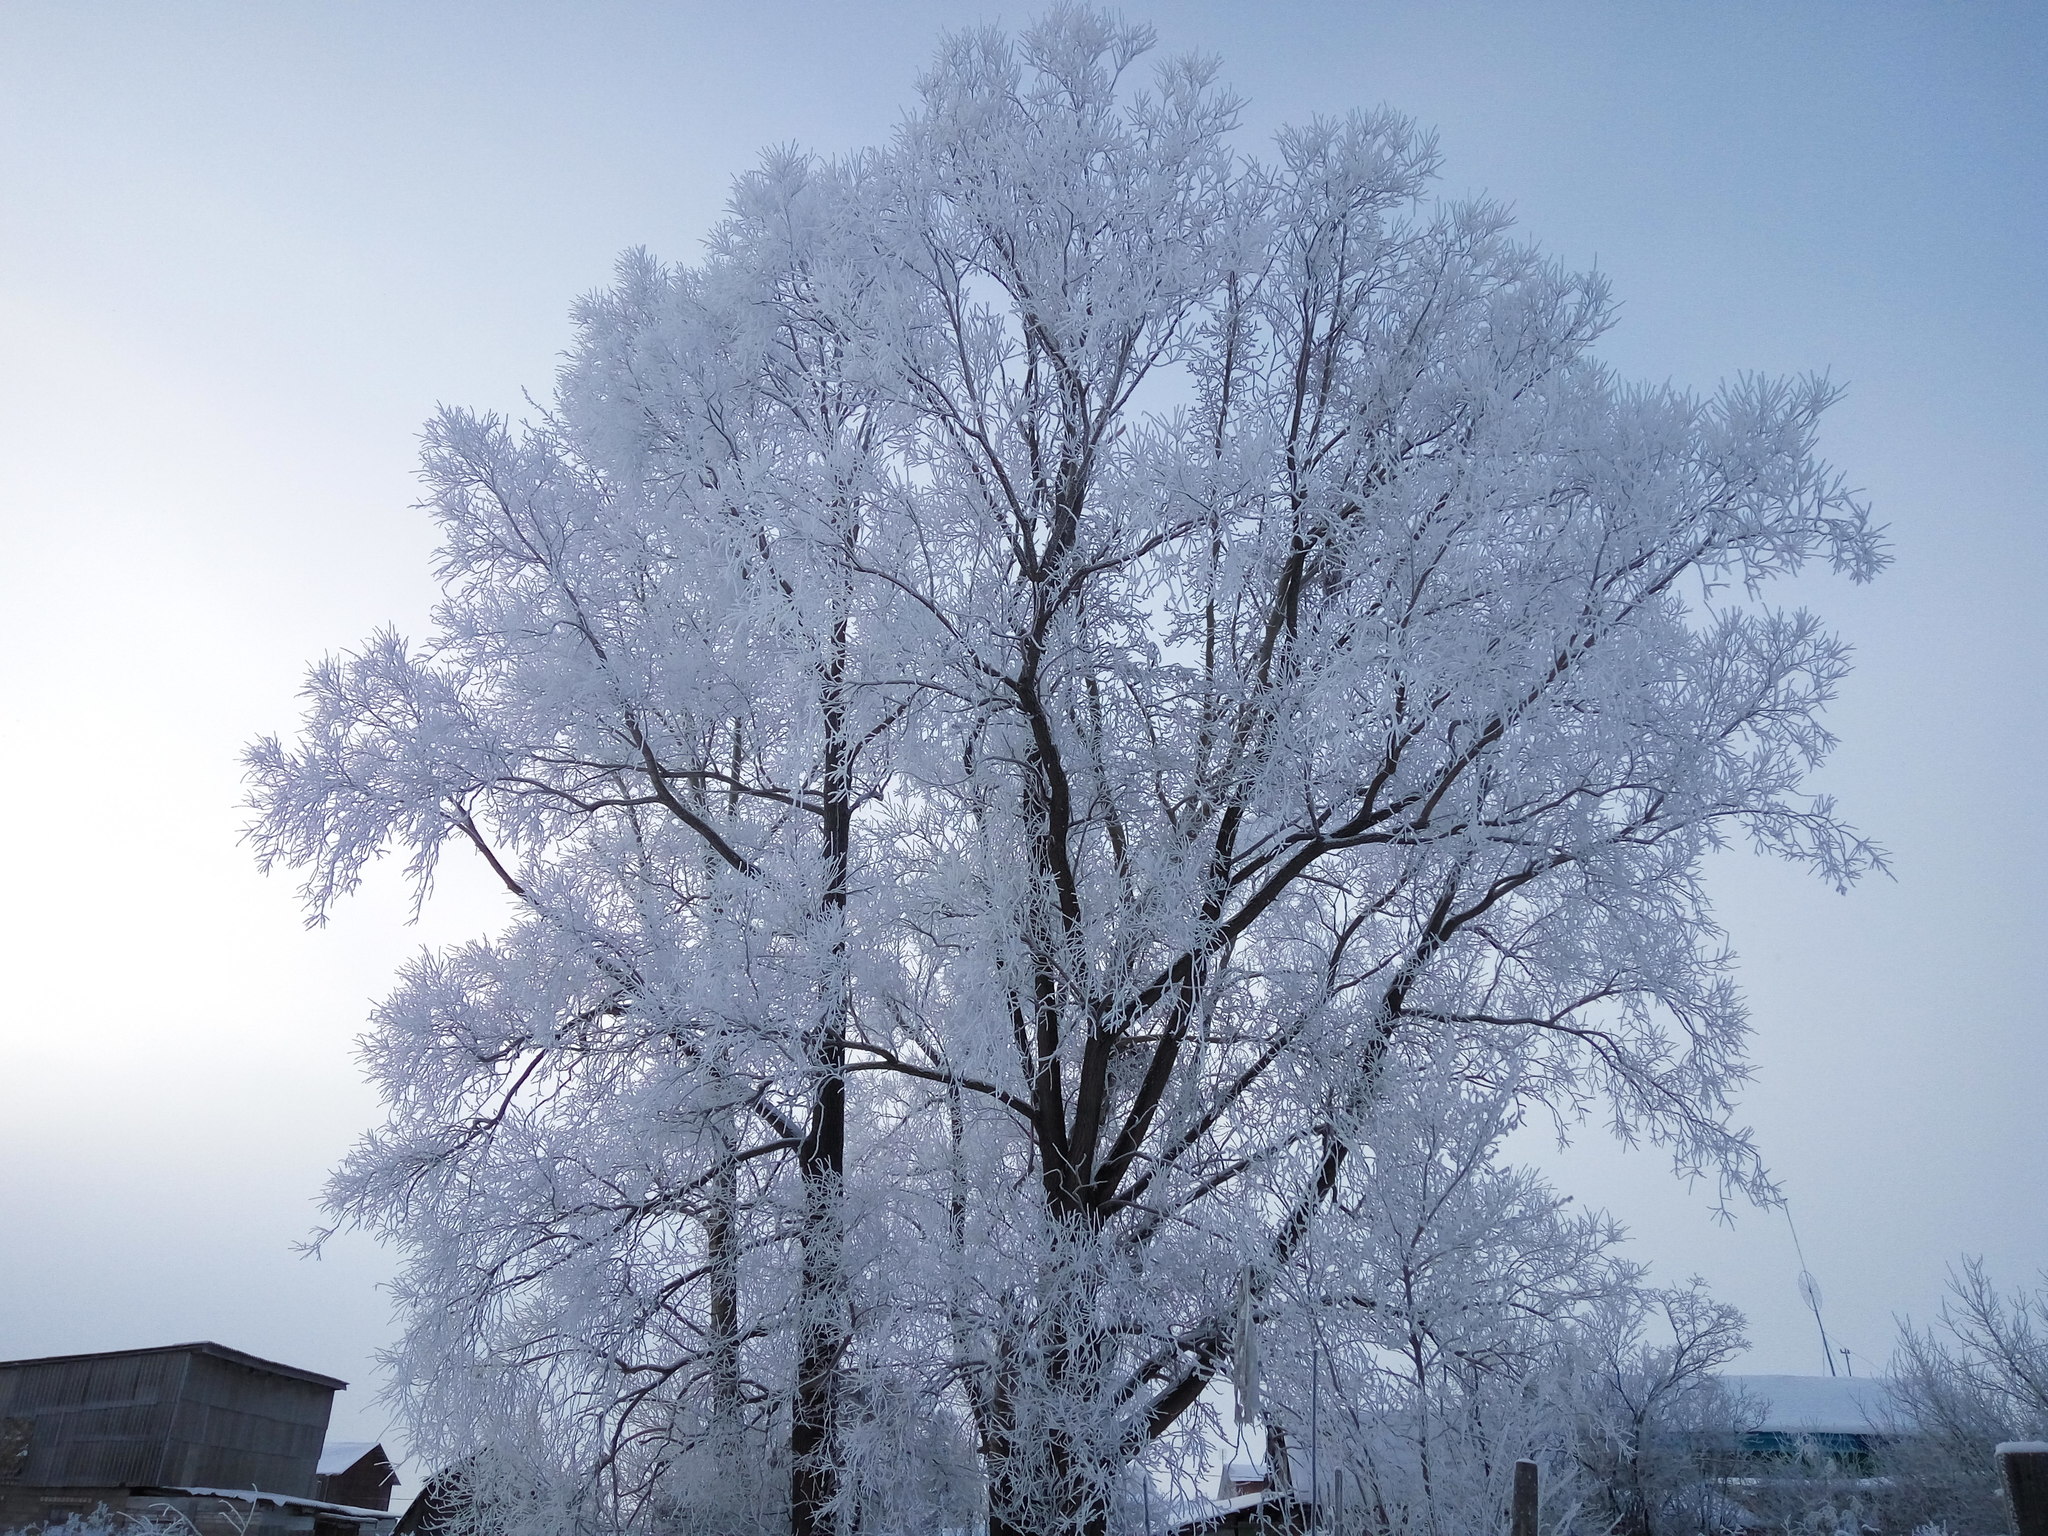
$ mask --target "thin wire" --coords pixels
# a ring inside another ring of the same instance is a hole
[[[1810,1272],[1790,1209],[1788,1198],[1781,1205],[1794,1245],[1799,1264],[1800,1292],[1813,1314],[1819,1334],[1829,1375],[1833,1377],[1840,1375],[1835,1366],[1833,1349],[1827,1335],[1821,1311],[1821,1303],[1818,1284]]]

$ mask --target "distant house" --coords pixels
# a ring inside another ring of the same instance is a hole
[[[316,1495],[321,1501],[388,1512],[392,1491],[399,1481],[397,1471],[381,1444],[372,1442],[328,1442],[322,1450],[316,1469]]]
[[[1870,1470],[1884,1444],[1911,1430],[1885,1378],[1781,1375],[1729,1375],[1721,1378],[1724,1385],[1742,1395],[1754,1411],[1738,1443],[1743,1460],[1753,1463],[1827,1461],[1850,1473]]]
[[[1207,1509],[1173,1526],[1174,1536],[1302,1536],[1311,1529],[1311,1509],[1291,1492],[1261,1490],[1218,1499]]]
[[[1312,1526],[1313,1507],[1290,1489],[1275,1486],[1265,1469],[1242,1463],[1225,1463],[1214,1500],[1197,1500],[1177,1511],[1168,1526],[1174,1536],[1303,1536]]]
[[[431,1474],[409,1503],[395,1525],[392,1536],[444,1536],[455,1527],[467,1504],[464,1474],[466,1461]]]
[[[382,1505],[355,1505],[321,1496],[319,1467],[334,1395],[346,1382],[207,1341],[136,1350],[0,1362],[0,1530],[57,1522],[104,1505],[113,1513],[182,1515],[204,1536],[374,1536],[386,1518]],[[343,1472],[366,1460],[366,1447]]]

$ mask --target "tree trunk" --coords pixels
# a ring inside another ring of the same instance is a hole
[[[708,1341],[711,1435],[722,1476],[737,1470],[740,1445],[739,1292],[739,1253],[737,1170],[728,1162],[713,1181],[710,1205],[704,1219],[709,1276]]]
[[[845,1039],[851,1000],[846,964],[845,924],[852,831],[851,761],[843,686],[847,625],[839,621],[825,678],[823,771],[821,788],[825,879],[822,914],[831,928],[831,988],[812,1047],[814,1082],[808,1130],[798,1154],[803,1195],[800,1318],[790,1434],[791,1536],[829,1536],[842,1523],[837,1508],[843,1483],[838,1440],[838,1381],[851,1330],[842,1264],[846,1110]]]

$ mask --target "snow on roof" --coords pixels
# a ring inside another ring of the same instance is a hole
[[[378,1442],[328,1442],[322,1449],[316,1470],[319,1475],[335,1475],[346,1471],[370,1452],[379,1448]]]
[[[339,1515],[360,1521],[387,1522],[396,1518],[391,1512],[347,1505],[292,1495],[277,1494],[256,1489],[232,1489],[167,1485],[167,1486],[136,1491],[171,1493],[258,1505],[267,1504],[286,1510],[300,1510]]]
[[[1859,1378],[1788,1375],[1727,1375],[1720,1378],[1726,1386],[1750,1398],[1761,1415],[1753,1427],[1762,1432],[1792,1434],[1868,1434],[1897,1428],[1904,1414],[1892,1392],[1889,1379],[1880,1377]]]

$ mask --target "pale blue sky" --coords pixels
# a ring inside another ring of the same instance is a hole
[[[0,1357],[208,1338],[373,1384],[369,1356],[386,1331],[376,1252],[347,1241],[318,1265],[292,1257],[324,1168],[374,1112],[348,1058],[368,1001],[412,944],[469,931],[490,908],[457,881],[448,911],[413,931],[387,885],[313,936],[300,932],[287,881],[259,881],[235,843],[236,750],[254,732],[289,725],[303,663],[387,620],[422,627],[429,543],[410,478],[415,430],[437,400],[510,408],[548,388],[572,297],[600,283],[623,246],[689,258],[736,171],[774,141],[847,149],[887,133],[940,26],[1032,9],[932,4],[237,4],[0,0],[0,719],[0,790],[11,813],[0,897]],[[1269,3],[1134,5],[1171,47],[1216,52],[1248,101],[1247,144],[1287,119],[1387,101],[1441,130],[1448,189],[1505,197],[1552,253],[1608,272],[1624,305],[1605,352],[1627,374],[1700,386],[1741,370],[1824,370],[1849,386],[1824,445],[1891,526],[1898,566],[1868,590],[1816,578],[1803,593],[1858,644],[1859,669],[1831,718],[1845,743],[1824,781],[1896,855],[1896,876],[1840,899],[1806,878],[1731,855],[1713,873],[1760,1027],[1748,1112],[1788,1189],[1835,1335],[1872,1366],[1889,1348],[1894,1313],[1931,1311],[1947,1260],[1980,1251],[2009,1283],[2048,1263],[2048,1039],[2037,972],[2048,947],[2048,814],[2042,806],[2048,287],[2048,10],[2022,4]],[[1596,1129],[1551,1166],[1562,1184],[1617,1210],[1665,1277],[1699,1272],[1752,1316],[1755,1372],[1820,1367],[1782,1218],[1755,1212],[1722,1230],[1651,1154],[1620,1156]],[[368,1390],[343,1398],[336,1431],[381,1430]]]

